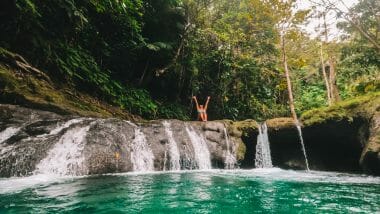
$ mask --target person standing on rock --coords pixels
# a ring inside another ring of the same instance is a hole
[[[198,120],[201,121],[206,122],[208,119],[207,113],[206,113],[208,105],[210,98],[210,96],[207,97],[207,101],[206,101],[205,105],[199,105],[197,100],[196,96],[191,97],[194,99],[196,106],[198,114]]]

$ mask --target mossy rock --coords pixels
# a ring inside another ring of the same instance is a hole
[[[380,112],[377,112],[372,119],[371,123],[369,128],[370,134],[368,141],[363,151],[360,159],[360,163],[362,167],[366,172],[377,175],[380,175]]]
[[[231,130],[237,130],[235,131],[242,133],[239,135],[247,136],[248,134],[249,133],[254,132],[258,132],[258,124],[255,120],[249,119],[248,120],[240,121],[233,122],[230,127]]]
[[[366,95],[343,101],[337,103],[329,107],[315,109],[305,112],[301,116],[301,121],[304,126],[309,126],[328,122],[329,121],[338,121],[345,120],[352,121],[356,117],[360,117],[370,119],[376,112],[380,110],[380,92],[374,92]]]
[[[268,129],[278,130],[281,129],[293,128],[295,127],[295,123],[293,119],[294,118],[287,117],[283,117],[281,118],[275,118],[266,120],[266,122]]]
[[[90,96],[68,88],[58,88],[49,81],[37,77],[30,73],[24,72],[5,63],[0,63],[0,103],[17,105],[54,112],[60,114],[73,114],[81,116],[106,118],[111,117],[117,117],[134,121],[141,120],[141,118],[128,113],[119,108],[110,105],[100,101]]]
[[[239,143],[237,145],[236,153],[236,157],[239,162],[243,160],[244,160],[246,152],[246,145],[242,142],[244,141],[239,141]]]

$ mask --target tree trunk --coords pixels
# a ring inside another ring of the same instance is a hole
[[[298,123],[298,119],[297,115],[295,111],[294,99],[292,91],[292,87],[290,77],[287,61],[285,46],[285,40],[284,35],[281,36],[282,50],[283,64],[285,72],[285,74],[287,82],[287,87],[288,91],[289,101],[290,110],[295,123]]]
[[[329,59],[329,77],[326,83],[329,86],[326,88],[329,88],[327,93],[331,94],[330,95],[330,100],[329,105],[330,105],[335,102],[340,100],[339,92],[338,89],[336,81],[335,64],[335,60],[334,58],[330,56]],[[324,24],[324,28],[325,44],[329,43],[328,42],[328,30],[326,22],[326,13],[324,13],[323,16]],[[323,66],[323,70],[325,70],[324,68]],[[321,50],[322,52],[322,47]],[[326,77],[327,79],[327,74]]]
[[[328,105],[331,105],[332,103],[331,96],[330,85],[329,80],[326,73],[325,65],[323,57],[323,46],[321,42],[320,55],[320,57],[322,69],[323,77],[325,82],[326,90],[327,95]]]
[[[332,101],[335,102],[340,101],[340,97],[338,88],[337,84],[335,68],[335,59],[334,57],[330,57],[329,60],[330,67],[329,71],[330,81],[330,88]]]

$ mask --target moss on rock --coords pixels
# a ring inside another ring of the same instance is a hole
[[[329,107],[315,109],[306,112],[301,116],[301,120],[305,128],[314,129],[318,127],[329,127],[329,123],[331,129],[336,127],[331,127],[331,124],[347,124],[346,127],[354,127],[360,125],[359,129],[362,130],[359,135],[352,139],[358,138],[356,145],[357,149],[363,149],[361,153],[360,162],[361,168],[368,173],[373,174],[380,175],[380,98],[380,92],[374,92],[366,95],[339,102]],[[341,131],[338,131],[339,132],[333,135],[346,134]],[[343,146],[347,146],[346,144],[342,144]]]
[[[13,67],[3,63],[0,63],[0,103],[10,104],[14,104],[32,108],[50,111],[61,114],[72,114],[91,117],[101,117],[105,118],[110,117],[118,117],[130,120],[141,120],[141,118],[135,116],[119,108],[111,106],[83,93],[81,93],[69,88],[58,88],[49,81],[44,78],[40,78],[32,74]]]
[[[237,145],[236,153],[236,157],[239,162],[243,160],[244,160],[246,152],[246,145],[242,142],[244,141],[239,141],[239,143]]]
[[[246,137],[248,133],[253,132],[257,132],[258,130],[258,124],[255,120],[249,119],[248,120],[240,121],[233,122],[230,129],[232,130],[236,130],[242,133],[240,134]]]
[[[275,118],[267,120],[266,121],[269,130],[270,129],[277,130],[281,129],[290,128],[294,128],[295,126],[294,120],[292,118],[288,117],[284,117],[280,118]]]
[[[306,112],[301,115],[301,120],[304,126],[309,126],[323,123],[331,120],[338,121],[345,120],[352,121],[354,117],[360,117],[369,119],[373,116],[375,112],[380,110],[380,92],[374,92],[366,95],[343,101],[337,103],[329,107],[320,108],[311,110]]]

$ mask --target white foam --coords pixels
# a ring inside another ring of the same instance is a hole
[[[163,124],[166,134],[168,137],[169,145],[170,165],[170,170],[179,170],[181,169],[180,162],[180,155],[178,147],[176,142],[173,136],[173,133],[171,129],[170,123],[166,121],[164,121]]]
[[[302,182],[325,183],[361,183],[380,184],[380,177],[377,177],[365,175],[344,173],[337,172],[315,171],[285,170],[278,168],[256,168],[249,170],[226,170],[217,172],[224,175],[228,175],[236,177],[242,177],[247,178],[258,179],[266,181],[289,181]]]
[[[237,164],[237,161],[234,154],[231,152],[230,145],[229,137],[227,131],[226,127],[224,127],[224,134],[226,143],[226,147],[225,158],[225,169],[234,169]]]
[[[245,170],[241,169],[229,170],[214,169],[202,170],[163,171],[135,172],[113,173],[106,174],[101,176],[118,176],[122,177],[139,176],[143,175],[146,176],[153,176],[159,174],[196,174],[201,173],[201,175],[207,176],[207,174],[218,176],[222,176],[231,179],[240,179],[238,178],[266,181],[270,182],[273,181],[287,181],[302,182],[325,183],[360,184],[371,184],[380,185],[380,177],[377,177],[365,175],[344,173],[335,172],[315,171],[306,172],[304,171],[284,170],[279,168],[255,168],[257,169]],[[3,194],[11,192],[18,192],[28,188],[43,186],[47,186],[53,183],[57,183],[64,182],[68,180],[73,180],[85,178],[90,176],[62,176],[41,174],[26,177],[22,177],[0,178],[0,194]]]
[[[42,174],[38,174],[40,175],[35,175],[27,177],[18,177],[4,178],[0,179],[0,194],[5,194],[5,193],[22,191],[24,189],[31,188],[31,187],[47,185],[48,184],[59,181],[62,177],[59,177],[50,175]]]
[[[84,127],[76,127],[67,131],[53,147],[48,153],[47,157],[42,160],[36,167],[36,172],[44,174],[69,175],[79,175],[86,174],[87,170],[85,166],[83,151],[85,144],[87,132],[91,126],[86,126]]]
[[[0,143],[1,143],[7,140],[18,132],[20,131],[21,127],[9,127],[4,130],[5,131],[0,132]]]
[[[83,121],[85,119],[81,118],[74,118],[76,119],[72,119],[66,122],[62,125],[58,126],[54,129],[50,131],[49,135],[52,135],[57,134],[64,129],[67,128],[73,124],[79,123]]]
[[[269,141],[266,122],[262,124],[260,124],[258,128],[259,132],[259,133],[257,137],[256,151],[255,158],[255,167],[258,168],[269,168],[273,167],[272,163],[271,156]]]
[[[136,171],[153,171],[154,169],[154,156],[148,144],[145,136],[143,132],[136,126],[135,127],[135,134],[134,132],[135,137],[131,145],[131,161],[133,166],[133,170]]]
[[[194,158],[198,165],[198,169],[204,170],[205,169],[211,169],[211,162],[209,148],[208,150],[207,144],[204,138],[195,131],[193,127],[189,126],[186,126],[186,130],[193,146],[194,152]]]

